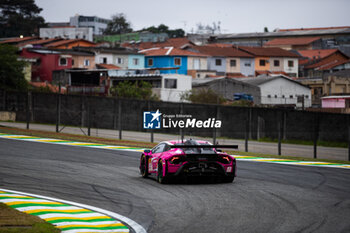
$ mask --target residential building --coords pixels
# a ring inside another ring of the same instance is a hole
[[[204,54],[208,56],[208,70],[215,71],[220,74],[226,75],[231,74],[242,76],[254,76],[254,56],[250,54],[232,47],[233,46],[227,47],[223,47],[219,45],[213,46],[192,46],[188,48],[188,50]]]
[[[50,43],[45,45],[45,47],[52,49],[71,49],[74,47],[95,47],[96,45],[96,44],[90,41],[82,39],[64,39],[66,40],[62,40]]]
[[[162,48],[153,48],[139,51],[145,55],[145,67],[149,69],[159,70],[161,74],[174,74],[174,73],[187,75],[189,70],[207,70],[207,56],[199,53],[193,52],[172,47],[166,47]]]
[[[311,91],[309,87],[305,86],[298,82],[286,77],[282,76],[264,76],[266,77],[250,78],[238,78],[237,80],[260,88],[260,102],[254,101],[255,104],[268,105],[289,105],[299,107],[305,107],[303,108],[311,107]]]
[[[41,38],[54,38],[73,39],[84,39],[92,42],[93,40],[93,28],[89,27],[79,27],[69,26],[67,27],[62,27],[44,28],[40,28],[39,30],[39,34]]]
[[[32,66],[32,81],[51,82],[52,80],[52,72],[56,70],[70,69],[72,66],[72,56],[64,54],[58,51],[49,50],[45,49],[22,49],[20,56],[27,58],[35,59],[36,61]]]
[[[341,49],[343,45],[350,45],[350,25],[345,27],[338,27],[316,28],[285,29],[278,29],[272,32],[268,32],[238,33],[225,34],[217,35],[209,37],[210,42],[226,43],[244,46],[256,46],[261,47],[267,42],[274,39],[281,38],[301,38],[316,37],[320,37],[322,42],[322,48],[337,48]]]
[[[298,50],[298,52],[303,58],[299,62],[301,76],[308,77],[321,77],[325,75],[339,70],[344,69],[350,68],[349,60],[348,56],[337,49],[324,49],[322,50]]]
[[[301,37],[299,38],[279,38],[273,39],[265,43],[264,42],[264,47],[278,47],[287,50],[297,50],[318,49],[322,49],[322,42],[320,37]]]
[[[279,48],[273,48],[253,47],[239,46],[238,49],[254,56],[255,60],[254,62],[255,66],[255,74],[257,75],[269,73],[284,74],[284,73],[291,77],[298,77],[298,59],[300,56],[292,52]]]
[[[110,20],[102,18],[95,16],[86,16],[78,15],[78,14],[70,18],[70,26],[78,27],[89,27],[93,29],[93,34],[96,35],[102,35],[107,26],[110,21]]]
[[[89,48],[76,48],[77,50],[94,52],[95,56],[95,63],[98,64],[105,64],[114,65],[122,69],[144,69],[145,67],[144,55],[136,52],[136,51],[126,49],[122,48],[111,48],[95,47],[91,47]]]
[[[318,77],[315,77],[311,78],[300,78],[295,81],[297,81],[304,85],[309,87],[311,90],[311,102],[313,107],[321,107],[321,97],[325,96],[324,95],[324,83],[322,78]]]

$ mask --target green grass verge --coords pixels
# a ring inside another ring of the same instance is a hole
[[[101,138],[99,137],[92,137],[81,135],[43,131],[22,129],[5,127],[0,126],[0,133],[16,134],[23,135],[35,136],[40,137],[61,139],[74,141],[89,142],[105,144],[112,145],[117,145],[134,147],[143,148],[150,148],[155,147],[156,143],[141,142],[135,141],[122,140]],[[282,156],[267,154],[257,153],[253,152],[233,151],[226,151],[232,154],[253,156],[258,157],[273,158],[277,158],[290,159],[302,161],[316,161],[337,163],[350,164],[350,161],[337,160],[323,159],[317,159],[301,157],[286,156]]]
[[[46,222],[38,217],[21,212],[14,209],[0,202],[0,232],[3,233],[57,233],[62,232],[51,224]]]

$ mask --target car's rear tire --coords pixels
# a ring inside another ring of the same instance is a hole
[[[160,184],[166,184],[167,182],[167,178],[163,176],[163,166],[161,160],[158,164],[157,180]]]
[[[140,165],[140,172],[143,178],[147,178],[149,174],[148,171],[148,161],[146,157],[144,156],[146,155],[142,155]]]
[[[224,183],[232,183],[234,180],[234,176],[225,176],[227,177],[223,177],[222,180]]]

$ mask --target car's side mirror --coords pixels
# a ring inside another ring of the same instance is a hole
[[[144,153],[148,153],[146,154],[151,153],[151,150],[150,149],[146,149],[145,148]]]

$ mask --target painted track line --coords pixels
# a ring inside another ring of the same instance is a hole
[[[129,147],[124,146],[108,145],[96,143],[86,142],[78,142],[65,140],[61,139],[43,138],[33,136],[17,135],[8,134],[0,133],[0,138],[37,142],[55,144],[73,146],[87,147],[92,148],[113,150],[126,151],[142,152],[144,150],[143,148]],[[279,164],[289,165],[308,166],[325,167],[346,169],[350,169],[350,164],[344,164],[323,162],[313,161],[304,161],[285,159],[256,157],[252,156],[232,155],[239,161],[244,161],[261,162]]]
[[[130,232],[128,226],[136,233],[146,233],[146,230],[140,225],[134,221],[126,217],[116,213],[96,207],[65,200],[39,195],[5,189],[0,188],[0,202],[5,204],[22,212],[37,216],[54,225],[55,227],[60,229],[62,233],[94,232]]]

